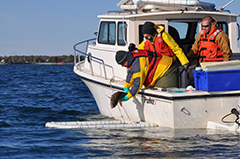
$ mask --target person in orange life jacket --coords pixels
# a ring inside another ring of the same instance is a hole
[[[126,95],[119,100],[122,101],[126,101],[133,97],[134,96],[141,90],[143,85],[146,87],[159,87],[163,88],[172,87],[178,87],[179,81],[178,74],[179,74],[177,65],[176,64],[171,57],[166,56],[162,55],[158,55],[154,53],[144,50],[138,50],[136,49],[128,52],[120,50],[121,51],[117,51],[115,58],[117,63],[122,66],[128,68],[128,70],[125,84],[124,85],[124,92],[128,94]]]
[[[228,38],[227,34],[226,34],[216,26],[217,22],[217,20],[213,17],[209,16],[205,16],[202,20],[201,24],[202,26],[202,30],[198,35],[190,51],[187,55],[191,62],[191,65],[188,71],[188,73],[189,83],[193,83],[191,84],[194,85],[194,78],[192,74],[192,70],[199,66],[201,62],[210,62],[225,61],[229,61],[232,55],[232,52],[230,48],[229,38]],[[192,62],[194,58],[196,58],[197,56],[197,62]]]
[[[171,36],[169,33],[164,32],[164,27],[160,25],[155,25],[154,23],[150,22],[145,22],[142,28],[142,32],[144,36],[144,38],[140,45],[139,45],[138,49],[143,50],[148,50],[152,52],[156,52],[166,56],[172,57],[175,61],[176,60],[176,56],[177,57],[183,67],[187,70],[188,68],[189,62],[186,56],[182,50]]]
[[[196,55],[200,56],[199,57],[199,63],[203,62],[222,61],[229,61],[231,56],[232,56],[232,52],[230,48],[229,38],[228,38],[227,34],[226,34],[216,26],[217,22],[218,21],[214,18],[210,16],[207,16],[202,19],[201,26],[202,24],[202,30],[198,35],[190,51],[187,55],[189,58],[193,58]]]

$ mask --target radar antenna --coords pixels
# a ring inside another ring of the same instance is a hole
[[[219,9],[220,13],[221,12],[229,5],[236,0],[231,0],[231,1],[227,3],[227,4],[220,8]]]

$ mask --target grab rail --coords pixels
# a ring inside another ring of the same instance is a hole
[[[90,41],[96,40],[96,38],[91,38],[93,39],[86,40],[78,43],[73,46],[74,52],[74,64],[76,64],[76,53],[77,51],[79,55],[80,53],[86,56],[87,56],[87,53],[85,53],[81,51],[76,49],[76,46],[84,43],[87,43],[86,47],[86,51],[84,52],[87,52],[87,49]],[[80,56],[78,59],[80,63]]]
[[[107,79],[106,67],[108,67],[112,69],[112,73],[114,78],[114,70],[112,66],[105,64],[104,60],[101,59],[91,55],[91,53],[87,54],[87,51],[89,43],[90,42],[94,40],[96,40],[96,38],[91,38],[93,39],[86,40],[78,43],[73,46],[74,52],[74,64],[76,65],[78,62],[78,67],[81,71],[81,55],[85,56],[84,57],[84,62],[87,57],[90,64],[91,72],[91,73],[94,77],[93,71],[92,62],[93,61],[102,65],[103,67],[105,79]],[[85,44],[83,43],[87,43],[86,47],[86,51],[85,52],[79,51],[81,50],[76,49],[77,46],[81,44]],[[78,51],[78,55],[77,57],[77,53]],[[77,63],[77,59],[78,57],[78,61]],[[94,59],[96,60],[91,60]]]

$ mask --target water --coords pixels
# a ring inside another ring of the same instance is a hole
[[[0,158],[52,158],[149,158],[240,158],[240,153],[239,134],[228,132],[208,132],[205,130],[174,130],[165,128],[123,129],[60,129],[46,128],[44,123],[52,121],[73,121],[100,120],[108,118],[100,115],[95,102],[91,94],[88,89],[78,77],[73,73],[71,65],[0,65],[0,151]]]

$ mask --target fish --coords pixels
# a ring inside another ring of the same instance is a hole
[[[122,91],[117,91],[119,92],[115,92],[115,93],[111,95],[110,101],[110,105],[113,110],[114,106],[115,108],[119,100],[127,94],[128,93],[126,93]],[[123,105],[121,104],[123,103],[119,102],[121,106]]]

